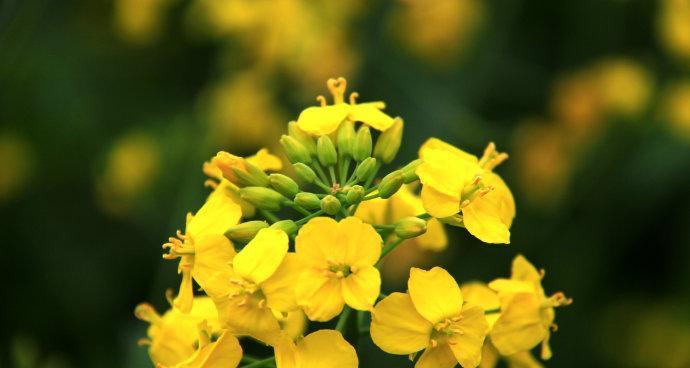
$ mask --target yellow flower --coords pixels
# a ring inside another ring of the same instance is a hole
[[[690,3],[684,0],[665,0],[661,2],[661,8],[658,14],[658,19],[659,35],[664,46],[677,58],[686,61],[690,60]]]
[[[319,321],[328,321],[340,313],[346,303],[351,307],[358,310],[370,310],[379,294],[381,281],[379,271],[374,266],[380,257],[382,240],[372,226],[355,217],[349,217],[338,222],[328,217],[318,217],[311,220],[301,228],[296,238],[296,253],[306,268],[299,277],[295,291],[299,305],[303,308],[310,320]]]
[[[211,299],[207,297],[196,297],[191,313],[183,313],[175,308],[166,311],[161,317],[150,304],[143,303],[137,306],[134,314],[140,319],[150,323],[147,333],[148,338],[140,340],[140,344],[149,346],[149,352],[153,363],[164,366],[175,366],[195,355],[195,351],[200,342],[199,333],[199,324],[203,322],[206,335],[217,335],[223,332],[220,328],[215,307]],[[231,337],[225,339],[233,346]]]
[[[544,360],[551,358],[551,351],[549,346],[550,330],[557,328],[553,322],[555,318],[555,307],[569,305],[573,301],[565,297],[563,293],[558,292],[549,297],[545,295],[541,282],[544,272],[538,272],[534,266],[521,255],[517,255],[513,261],[510,279],[499,278],[490,283],[489,287],[498,292],[501,303],[501,314],[494,325],[490,335],[492,342],[502,355],[511,355],[523,351],[530,350],[540,343],[542,344],[541,356]]]
[[[463,297],[460,287],[450,274],[442,268],[435,267],[428,271],[415,268],[411,269],[408,284],[408,293],[393,293],[377,304],[372,313],[371,335],[375,344],[385,351],[392,354],[413,354],[425,349],[415,367],[419,368],[452,368],[458,363],[463,367],[475,367],[480,363],[482,346],[488,331],[488,325],[482,308],[463,301]]]
[[[226,196],[210,196],[207,201],[195,215],[188,214],[185,235],[178,231],[177,237],[170,237],[169,242],[163,245],[169,252],[162,257],[166,259],[180,259],[177,272],[182,274],[182,280],[178,295],[174,302],[175,306],[185,313],[191,310],[193,299],[193,277],[204,287],[200,281],[206,274],[213,273],[215,268],[225,260],[214,256],[225,248],[234,251],[229,240],[224,236],[224,232],[231,226],[235,225],[239,222],[241,215],[241,207],[230,198]]]
[[[543,366],[532,354],[530,351],[523,351],[507,356],[501,356],[488,338],[484,345],[482,353],[482,361],[478,368],[494,368],[498,363],[499,359],[504,359],[508,368],[542,368]]]
[[[384,131],[393,125],[395,120],[380,110],[385,109],[385,103],[381,102],[373,102],[357,104],[356,101],[358,94],[354,91],[349,98],[349,104],[345,102],[344,98],[347,82],[343,77],[336,79],[328,79],[327,85],[333,97],[334,101],[334,105],[327,105],[326,100],[322,95],[317,98],[320,102],[321,106],[308,108],[303,111],[298,118],[297,123],[300,129],[310,134],[317,136],[329,134],[333,132],[339,127],[340,123],[346,119],[356,122],[361,122],[377,130]]]
[[[255,237],[236,256],[232,248],[218,248],[217,252],[204,255],[209,263],[216,262],[212,273],[208,273],[198,279],[199,283],[213,300],[216,305],[222,326],[240,335],[248,335],[267,343],[272,343],[280,330],[279,319],[284,319],[284,314],[297,309],[294,294],[294,284],[301,268],[295,254],[288,252],[288,238],[284,231],[266,228],[260,230]]]
[[[447,222],[452,225],[460,222],[474,236],[486,243],[510,243],[510,229],[515,213],[515,205],[512,193],[500,177],[491,171],[507,158],[507,154],[496,152],[494,143],[490,143],[480,159],[438,139],[431,138],[421,147],[419,154],[422,162],[416,171],[423,185],[421,195],[423,206],[430,215],[439,218],[450,218]],[[456,216],[459,212],[463,213],[461,217]]]
[[[661,105],[661,113],[675,134],[684,139],[690,140],[690,81],[686,80],[673,83],[663,95]]]
[[[358,367],[358,358],[355,350],[342,336],[339,331],[331,330],[320,330],[312,333],[295,343],[292,338],[284,334],[274,348],[277,368],[354,368]]]
[[[387,199],[378,198],[367,201],[361,202],[355,215],[364,221],[373,224],[384,224],[393,223],[401,219],[406,217],[419,215],[425,212],[421,198],[413,193],[409,186],[404,186],[391,197]],[[447,244],[447,237],[443,226],[437,219],[433,218],[428,221],[427,226],[427,232],[421,236],[410,239],[418,246],[423,249],[434,251],[440,251],[446,248]]]

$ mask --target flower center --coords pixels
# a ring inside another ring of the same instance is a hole
[[[329,263],[329,267],[323,271],[327,276],[339,278],[344,278],[348,276],[352,273],[356,271],[356,269],[345,264],[335,264]]]
[[[462,320],[462,315],[451,318],[446,318],[445,320],[435,324],[432,331],[430,342],[432,347],[435,347],[442,343],[455,344],[449,340],[452,336],[457,335],[462,335],[465,333],[460,329],[460,324]]]
[[[230,293],[228,297],[232,299],[237,299],[237,306],[246,306],[262,308],[266,307],[266,298],[260,287],[256,284],[242,278],[232,278],[229,282],[237,287],[237,288],[234,292]]]
[[[176,237],[169,237],[168,242],[162,245],[162,248],[168,250],[168,253],[163,255],[164,259],[170,260],[178,258],[185,256],[193,256],[195,253],[193,242],[193,239],[189,236],[182,234],[180,230],[177,230]]]

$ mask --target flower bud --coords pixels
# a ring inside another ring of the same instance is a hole
[[[370,176],[374,175],[374,171],[376,170],[376,158],[369,157],[364,160],[359,164],[355,170],[354,174],[359,182],[366,182],[370,177]]]
[[[246,243],[252,240],[258,231],[269,226],[267,222],[263,221],[249,221],[231,227],[225,232],[225,236],[234,241],[238,241],[242,243]]]
[[[238,167],[232,167],[231,169],[233,173],[237,179],[237,184],[242,187],[247,186],[257,186],[264,187],[268,185],[268,177],[266,173],[262,170],[249,162],[245,160],[242,170]]]
[[[269,228],[274,229],[276,229],[284,231],[287,235],[291,235],[296,232],[297,228],[297,226],[295,222],[291,220],[283,220],[281,221],[275,222],[275,223],[269,226]]]
[[[307,164],[311,163],[311,157],[307,148],[297,140],[290,136],[286,135],[282,135],[280,142],[284,149],[291,163],[302,163]]]
[[[263,187],[245,187],[240,189],[240,197],[251,204],[260,209],[276,211],[280,210],[282,203],[285,199],[281,194],[271,189]]]
[[[349,204],[356,204],[360,202],[364,196],[364,188],[360,185],[353,185],[346,194],[346,200],[347,200]]]
[[[316,178],[316,173],[308,166],[301,163],[293,164],[296,174],[299,180],[306,184],[309,184],[314,182]]]
[[[370,130],[368,126],[361,126],[357,132],[354,143],[353,148],[353,157],[356,161],[360,162],[367,158],[371,156],[372,148],[372,139]]]
[[[236,185],[241,185],[240,180],[234,172],[233,169],[234,168],[244,172],[246,171],[246,160],[240,157],[236,156],[224,151],[219,151],[211,160],[212,164],[218,168],[221,172],[223,177]]]
[[[307,192],[300,192],[295,195],[294,200],[295,204],[299,205],[309,210],[321,209],[321,201],[316,194]]]
[[[275,173],[268,176],[271,187],[283,195],[287,198],[293,198],[299,191],[299,186],[294,180],[287,176],[282,174],[277,174]]]
[[[409,163],[401,169],[399,170],[403,172],[404,178],[404,183],[407,184],[411,183],[419,179],[416,173],[416,171],[417,167],[423,162],[419,159],[418,159]]]
[[[300,129],[295,121],[288,122],[288,134],[302,144],[307,150],[311,155],[316,155],[316,151],[317,147],[315,142],[313,138],[307,133]]]
[[[322,135],[317,142],[317,154],[318,158],[322,165],[327,166],[334,165],[337,161],[337,153],[335,147],[332,142],[328,135]]]
[[[341,156],[344,157],[348,156],[352,157],[352,152],[356,134],[354,127],[354,122],[347,119],[341,123],[337,133],[337,141],[338,151]]]
[[[398,221],[395,225],[394,231],[397,236],[402,239],[407,239],[419,236],[427,232],[427,222],[417,217],[407,217]]]
[[[378,190],[380,198],[385,199],[389,198],[399,190],[402,185],[404,180],[404,176],[402,170],[397,170],[390,173],[384,177],[381,181],[378,186]]]
[[[373,156],[386,164],[392,162],[399,150],[401,144],[403,132],[403,120],[400,118],[396,118],[392,126],[391,126],[380,135],[375,146]]]
[[[321,202],[321,209],[325,212],[330,215],[334,215],[339,212],[341,208],[341,204],[339,200],[335,197],[332,195],[328,195],[322,199]]]

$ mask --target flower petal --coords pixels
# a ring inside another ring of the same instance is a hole
[[[426,349],[415,366],[415,368],[451,368],[456,366],[458,362],[447,344],[441,344],[434,348],[430,347]]]
[[[435,267],[428,271],[416,268],[411,268],[408,284],[409,293],[416,309],[422,316],[432,323],[437,323],[447,318],[454,317],[460,313],[463,302],[463,298],[459,286],[453,277],[445,270],[439,267]]]
[[[435,218],[432,218],[427,221],[427,232],[415,239],[418,245],[423,249],[438,252],[447,248],[447,236],[442,223]]]
[[[262,148],[254,155],[246,158],[247,161],[252,164],[265,171],[277,171],[282,169],[282,162],[280,158],[270,153],[268,149]]]
[[[242,355],[242,349],[237,338],[227,331],[221,334],[218,340],[199,349],[189,360],[182,363],[178,366],[188,368],[204,368],[227,367],[237,367],[241,361]]]
[[[492,194],[490,193],[484,197],[476,198],[469,204],[462,208],[463,218],[464,225],[471,234],[480,240],[486,243],[490,243],[494,244],[499,243],[510,244],[510,232],[507,225],[501,219],[498,207],[492,202],[486,198]]]
[[[372,226],[355,217],[347,217],[339,222],[338,227],[338,238],[335,248],[344,248],[345,252],[343,260],[347,265],[354,266],[373,266],[379,259],[382,248],[382,240],[380,236]]]
[[[371,336],[374,343],[385,352],[392,354],[410,354],[424,349],[429,343],[432,328],[432,324],[419,314],[415,308],[409,295],[405,293],[392,293],[377,304],[372,313]]]
[[[440,218],[449,217],[458,213],[460,209],[459,195],[456,197],[445,194],[429,186],[422,186],[421,197],[424,208],[432,217]]]
[[[234,247],[227,237],[218,234],[212,235],[210,234],[203,237],[195,243],[194,268],[193,266],[192,275],[201,288],[209,295],[219,296],[223,294],[227,294],[228,288],[228,281],[233,275],[231,263],[236,254]]]
[[[274,354],[277,368],[298,368],[297,355],[297,348],[292,338],[285,332],[281,332],[280,337],[277,342],[274,346]]]
[[[320,270],[314,269],[309,269],[302,272],[296,285],[295,291],[298,304],[302,306],[309,319],[313,321],[328,321],[340,313],[344,306],[344,300],[342,294],[342,288],[340,280],[334,277],[325,276]]]
[[[216,306],[222,327],[227,328],[237,335],[247,335],[255,338],[268,344],[274,343],[279,334],[280,328],[277,320],[269,308],[260,308],[255,301],[250,298],[249,302],[243,304],[244,297],[221,297],[212,299]]]
[[[478,159],[477,157],[462,150],[456,147],[437,138],[430,138],[419,148],[419,157],[423,159],[427,158],[427,154],[433,150],[439,150],[448,152],[454,155],[458,159],[478,163]]]
[[[381,112],[382,104],[375,102],[371,102],[369,103],[364,103],[352,105],[350,109],[349,120],[362,122],[375,129],[381,131],[385,131],[393,125],[394,119],[382,111]]]
[[[233,258],[233,266],[236,273],[244,278],[252,281],[258,285],[267,279],[273,274],[283,261],[288,250],[288,245],[289,239],[285,232],[276,229],[264,228],[259,231],[253,240],[252,240]]]
[[[223,234],[229,227],[238,223],[242,214],[241,206],[233,201],[229,196],[211,195],[206,202],[192,218],[187,225],[186,230],[186,234],[194,239],[197,239],[206,234]]]
[[[358,368],[358,358],[355,350],[342,336],[339,331],[331,330],[319,330],[308,335],[303,339],[297,343],[297,355],[300,368]]]
[[[511,297],[502,307],[501,315],[494,325],[490,335],[494,345],[502,355],[511,355],[521,351],[530,350],[547,337],[548,329],[543,326],[540,314],[539,301],[535,294],[529,293],[519,293]]]
[[[194,297],[193,292],[193,282],[191,272],[193,258],[189,256],[183,256],[180,261],[177,272],[182,274],[181,283],[179,289],[178,294],[174,300],[173,305],[183,313],[188,313],[191,311]]]
[[[272,276],[263,282],[261,288],[266,298],[268,307],[281,312],[287,312],[296,309],[297,305],[295,295],[295,285],[302,270],[302,267],[296,254],[292,253],[288,253],[281,264]]]
[[[315,217],[308,222],[300,229],[295,241],[295,246],[296,252],[305,266],[322,267],[326,265],[328,260],[337,261],[341,261],[344,256],[344,247],[334,247],[335,239],[338,233],[338,222],[329,217]]]
[[[490,172],[483,173],[483,181],[485,185],[493,187],[495,189],[485,197],[489,200],[495,204],[493,205],[497,208],[497,212],[502,222],[509,228],[512,224],[516,212],[516,208],[514,198],[510,190],[503,180],[497,174]]]
[[[461,285],[461,290],[464,300],[467,302],[481,307],[484,311],[496,309],[500,308],[500,301],[497,293],[486,285],[480,282],[469,282]],[[501,313],[493,313],[486,315],[487,322],[490,328],[499,317]]]
[[[329,134],[335,131],[343,120],[347,117],[350,110],[350,105],[343,103],[339,104],[326,106],[310,107],[302,111],[298,118],[297,123],[298,127],[304,131],[312,135],[319,136]]]
[[[542,277],[540,273],[524,256],[519,254],[513,260],[511,270],[511,279],[523,281],[535,284],[540,286]]]
[[[354,309],[366,311],[371,310],[376,300],[380,293],[381,279],[378,269],[373,266],[366,266],[359,269],[342,280],[342,290],[344,299],[347,304]]]
[[[463,189],[472,182],[476,176],[482,173],[483,169],[475,162],[459,159],[451,153],[447,151],[437,150],[429,150],[425,155],[423,161],[416,170],[422,184],[426,186],[430,186],[447,195],[459,197]]]
[[[484,310],[480,307],[469,304],[465,304],[462,309],[461,315],[462,319],[458,327],[463,332],[460,334],[456,334],[451,337],[449,341],[450,347],[457,360],[462,367],[475,367],[479,365],[481,358],[482,347],[489,328],[484,314]]]

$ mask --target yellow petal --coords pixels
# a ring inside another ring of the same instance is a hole
[[[488,200],[484,197],[474,199],[469,205],[462,208],[463,218],[464,225],[471,234],[480,240],[486,243],[490,243],[494,244],[499,243],[510,244],[510,232],[507,226],[501,219],[497,208],[494,203]]]
[[[350,109],[349,120],[362,122],[379,131],[385,131],[393,125],[394,119],[385,113],[381,111],[382,107],[380,103],[373,102],[369,103],[365,103],[352,105]]]
[[[502,310],[500,318],[496,321],[490,334],[492,342],[502,355],[511,355],[521,351],[530,350],[545,338],[548,330],[543,326],[540,314],[539,301],[535,295],[530,293],[521,293],[513,295],[506,304],[502,306]]]
[[[481,361],[479,367],[480,368],[493,368],[497,366],[500,355],[493,345],[490,342],[490,340],[487,340],[484,345],[482,351]]]
[[[436,138],[429,138],[420,148],[419,153],[419,157],[424,160],[427,156],[428,152],[435,150],[447,151],[457,157],[458,159],[473,162],[478,162],[478,158],[471,154],[465,152],[456,147],[441,140]]]
[[[426,349],[415,366],[415,368],[451,368],[456,366],[458,362],[447,344],[441,344],[434,348],[430,347]]]
[[[279,319],[279,323],[283,332],[284,332],[293,340],[303,336],[307,326],[307,317],[301,309],[298,309],[288,313],[286,316]]]
[[[247,161],[261,169],[265,171],[277,171],[282,169],[282,162],[280,158],[270,153],[268,149],[262,148],[254,155],[246,158]]]
[[[522,281],[502,278],[498,278],[489,283],[489,287],[497,292],[501,296],[512,294],[521,293],[535,293],[535,289],[533,284],[529,282]]]
[[[299,276],[303,268],[300,263],[296,254],[292,253],[287,253],[283,261],[272,276],[263,282],[261,287],[262,291],[266,297],[268,307],[281,312],[287,312],[296,309],[297,306],[294,289]]]
[[[329,134],[335,131],[343,120],[347,117],[351,107],[347,104],[342,103],[334,105],[314,107],[310,107],[301,112],[298,118],[297,123],[298,127],[304,131],[312,135],[319,136]]]
[[[300,229],[295,241],[295,246],[296,252],[305,266],[323,267],[327,264],[328,260],[337,261],[341,261],[344,257],[344,247],[334,247],[334,239],[338,233],[338,222],[329,217],[315,217],[308,222]]]
[[[244,297],[236,297],[230,298],[226,297],[212,298],[218,311],[219,318],[223,327],[228,329],[237,335],[247,335],[269,344],[275,343],[275,339],[277,338],[280,328],[277,320],[269,308],[260,308],[255,301],[251,297],[247,303],[240,304]]]
[[[469,282],[461,285],[461,290],[464,300],[469,303],[479,306],[484,310],[492,310],[500,308],[500,301],[497,293],[486,285],[480,282]],[[490,328],[499,317],[501,313],[493,313],[486,315],[487,322]]]
[[[496,174],[491,172],[490,172],[485,172],[482,176],[482,180],[485,185],[495,188],[492,192],[486,195],[487,199],[492,202],[497,209],[497,212],[502,222],[509,228],[512,224],[513,218],[514,220],[516,210],[514,198],[510,190],[503,180]]]
[[[378,269],[373,266],[366,266],[360,268],[342,280],[342,290],[344,299],[347,304],[354,309],[366,311],[371,310],[380,292],[381,282],[381,278]]]
[[[213,235],[209,234],[198,240],[195,244],[194,266],[192,271],[192,275],[196,281],[207,294],[217,296],[227,293],[228,281],[233,274],[232,270],[231,263],[236,254],[235,250],[231,242],[223,235]]]
[[[378,260],[380,256],[382,247],[382,240],[380,236],[372,226],[362,222],[358,217],[347,217],[339,222],[338,227],[338,236],[334,244],[330,245],[339,248],[344,248],[345,252],[342,260],[348,265],[361,267],[374,265]]]
[[[429,150],[426,154],[422,162],[416,170],[422,184],[426,186],[430,186],[439,191],[450,196],[459,197],[463,189],[473,181],[477,175],[482,174],[483,170],[477,163],[465,160],[461,160],[448,151],[436,150]]]
[[[297,355],[300,368],[358,368],[358,358],[355,350],[342,336],[339,331],[331,330],[319,330],[308,335],[303,339],[297,343]]]
[[[282,332],[277,342],[274,346],[274,352],[276,364],[276,368],[298,368],[297,353],[297,348],[292,338],[286,333]]]
[[[178,272],[182,274],[181,282],[178,294],[174,300],[173,305],[183,313],[189,313],[191,310],[194,296],[193,293],[193,284],[191,270],[193,258],[189,256],[183,256],[178,267]]]
[[[285,232],[275,229],[266,228],[260,230],[252,240],[237,254],[233,260],[233,266],[236,273],[248,280],[252,281],[256,284],[260,284],[273,274],[283,261],[288,250],[288,245],[289,239]]]
[[[218,339],[218,340],[199,349],[189,360],[178,365],[179,368],[198,368],[237,367],[241,361],[242,355],[242,349],[237,338],[228,332],[223,332]]]
[[[193,308],[188,315],[190,318],[196,321],[206,321],[209,330],[213,333],[218,333],[221,329],[217,311],[215,305],[210,297],[202,296],[194,298]]]
[[[195,239],[207,234],[222,234],[231,226],[237,224],[241,217],[242,213],[241,206],[233,201],[227,196],[210,196],[206,202],[187,225],[186,231],[187,235]]]
[[[516,280],[528,282],[540,286],[542,277],[540,273],[525,257],[521,255],[517,255],[514,259],[512,263],[511,274],[511,279]]]
[[[484,314],[484,310],[480,307],[469,304],[465,304],[462,309],[461,315],[462,319],[458,325],[458,329],[463,333],[453,335],[450,339],[450,347],[457,360],[462,367],[475,367],[479,365],[481,358],[482,347],[489,328]]]
[[[459,195],[456,197],[445,194],[429,186],[422,186],[421,197],[425,211],[432,216],[438,218],[442,218],[452,216],[460,211]]]
[[[544,366],[528,351],[522,351],[509,356],[506,356],[505,359],[509,368],[541,368]]]
[[[309,269],[302,272],[296,285],[295,291],[298,304],[302,306],[309,319],[313,321],[328,321],[340,313],[344,306],[344,300],[342,294],[342,286],[340,280],[334,277],[325,276],[320,270],[313,269]]]
[[[421,350],[429,344],[431,332],[433,327],[431,323],[419,314],[415,308],[409,295],[405,293],[392,293],[377,304],[372,314],[371,335],[373,342],[386,353],[403,355],[413,353]]]
[[[445,270],[439,267],[435,267],[428,271],[416,268],[411,268],[408,286],[410,296],[416,309],[424,318],[433,323],[437,323],[451,317],[455,317],[460,313],[463,302],[463,298],[459,286],[453,277]]]

